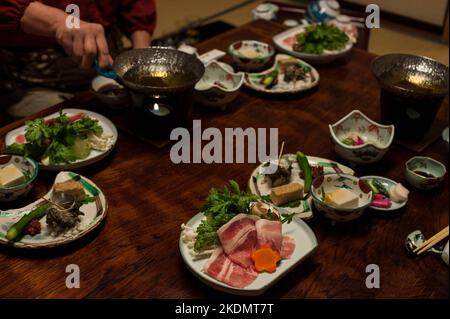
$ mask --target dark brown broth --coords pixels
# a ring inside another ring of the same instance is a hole
[[[414,170],[415,173],[421,176],[428,178],[435,178],[435,176],[427,172],[422,171],[418,170]]]
[[[169,71],[159,72],[144,71],[133,68],[124,73],[124,79],[133,83],[146,86],[166,88],[167,87],[175,87],[182,86],[186,84],[195,80],[195,76],[191,73],[187,72],[173,72]]]

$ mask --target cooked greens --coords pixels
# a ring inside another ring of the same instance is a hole
[[[85,117],[73,122],[70,121],[69,117],[61,112],[58,117],[50,121],[46,121],[41,118],[31,121],[26,121],[26,128],[25,137],[27,142],[23,144],[14,143],[6,147],[6,153],[24,156],[29,156],[33,158],[48,161],[49,164],[70,163],[88,156],[90,149],[88,140],[91,135],[101,135],[103,130],[98,121],[89,117]]]
[[[239,184],[232,180],[229,183],[229,189],[226,185],[223,189],[212,188],[201,210],[206,217],[197,228],[197,234],[194,248],[197,252],[211,247],[218,244],[218,238],[216,232],[221,226],[225,224],[238,214],[250,212],[250,203],[258,200],[258,196],[240,190]]]
[[[293,50],[299,52],[313,54],[323,54],[324,50],[333,51],[343,49],[349,40],[348,35],[334,26],[325,24],[314,24],[307,27],[305,31],[296,35],[296,42],[293,47]]]

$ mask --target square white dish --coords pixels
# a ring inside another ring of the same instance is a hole
[[[218,290],[228,293],[238,295],[256,296],[263,293],[294,268],[314,252],[318,245],[318,243],[315,235],[308,225],[299,218],[294,218],[290,224],[283,224],[282,229],[283,234],[292,237],[295,241],[295,249],[290,259],[286,259],[282,260],[274,273],[261,273],[252,284],[244,288],[235,288],[214,279],[202,271],[204,265],[208,258],[198,260],[194,260],[190,254],[186,245],[180,235],[179,246],[181,255],[188,269],[198,278],[206,284]],[[198,213],[186,223],[186,226],[191,228],[196,229],[204,217],[203,213]]]

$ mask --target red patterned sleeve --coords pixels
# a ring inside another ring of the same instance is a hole
[[[123,30],[125,32],[129,35],[138,30],[142,30],[147,31],[152,35],[156,25],[156,6],[154,0],[121,0],[121,13],[120,23]]]
[[[20,20],[24,14],[24,11],[33,0],[0,0],[0,31],[3,32],[16,31],[20,30]]]

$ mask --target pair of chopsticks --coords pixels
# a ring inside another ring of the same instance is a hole
[[[449,226],[447,226],[439,232],[423,243],[420,246],[413,250],[414,253],[418,253],[416,254],[419,255],[431,248],[436,244],[445,238],[449,235]]]

